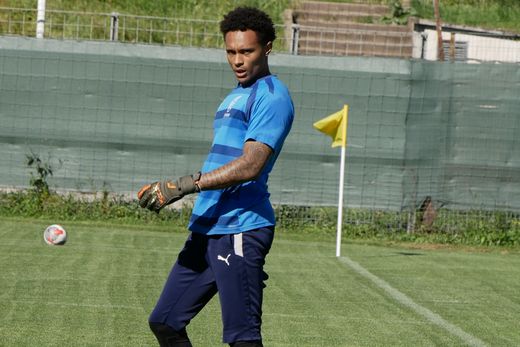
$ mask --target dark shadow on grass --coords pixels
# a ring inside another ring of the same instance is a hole
[[[397,254],[405,256],[421,256],[425,254],[414,252],[408,252],[402,251],[404,252],[397,252]]]

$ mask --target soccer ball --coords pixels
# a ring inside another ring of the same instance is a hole
[[[45,242],[49,245],[64,245],[67,240],[67,233],[65,229],[61,226],[56,224],[48,226],[45,230],[43,237]]]

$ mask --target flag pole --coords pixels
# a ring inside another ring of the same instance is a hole
[[[344,180],[345,154],[346,150],[345,146],[341,146],[341,151],[340,174],[339,190],[338,213],[337,226],[336,249],[336,257],[341,257],[341,243],[343,212],[343,202]]]
[[[345,169],[346,146],[347,140],[347,134],[348,112],[348,105],[344,105],[343,110],[343,116],[344,120],[342,122],[342,140],[341,149],[340,172],[339,188],[338,201],[338,215],[337,224],[336,247],[336,257],[341,257],[341,248],[343,212],[344,183]]]
[[[313,125],[317,130],[333,138],[331,147],[341,146],[340,177],[338,196],[337,230],[336,251],[336,257],[340,257],[341,253],[341,241],[343,213],[344,188],[345,166],[347,139],[348,117],[348,106],[346,103],[341,110],[337,112],[317,121]]]

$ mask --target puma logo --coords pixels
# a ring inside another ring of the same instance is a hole
[[[227,257],[224,258],[223,256],[219,255],[218,254],[217,260],[219,260],[225,262],[227,265],[228,266],[230,265],[228,260],[231,254],[228,254]]]

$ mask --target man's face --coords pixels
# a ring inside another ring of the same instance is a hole
[[[247,86],[255,81],[259,78],[269,74],[268,61],[268,56],[273,45],[270,41],[266,45],[262,45],[258,40],[256,33],[250,29],[245,31],[234,31],[226,33],[225,38],[225,42],[227,57],[229,63],[239,83],[243,86]]]

